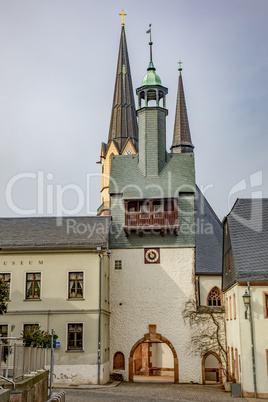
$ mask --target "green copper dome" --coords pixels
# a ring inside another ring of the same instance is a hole
[[[142,81],[142,86],[161,85],[162,85],[162,83],[160,77],[156,74],[154,64],[153,66],[153,62],[150,62],[147,71],[148,71],[146,75],[144,77]]]

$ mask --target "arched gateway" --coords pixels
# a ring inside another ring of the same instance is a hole
[[[174,359],[174,383],[179,383],[179,376],[178,359],[177,354],[174,347],[170,341],[166,338],[160,334],[156,333],[156,325],[149,325],[149,333],[145,334],[144,333],[144,337],[140,339],[135,343],[130,352],[129,363],[129,381],[133,383],[134,371],[134,353],[138,346],[144,343],[164,343],[169,346],[172,352]]]

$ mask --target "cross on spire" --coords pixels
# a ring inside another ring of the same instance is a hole
[[[152,47],[153,43],[151,37],[151,24],[149,24],[149,30],[146,31],[147,34],[150,34],[150,43],[149,41],[150,49],[150,62],[152,62]]]
[[[122,22],[121,26],[123,27],[125,25],[124,22],[124,16],[128,15],[124,13],[124,10],[121,11],[123,12],[118,15],[122,16]]]

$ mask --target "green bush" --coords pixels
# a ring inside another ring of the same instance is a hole
[[[34,326],[32,326],[30,330],[23,331],[22,335],[25,341],[25,346],[40,347],[46,348],[51,346],[51,334],[40,329],[40,327]],[[54,334],[54,340],[58,338],[58,336]]]

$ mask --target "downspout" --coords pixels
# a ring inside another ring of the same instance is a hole
[[[254,390],[254,395],[256,399],[257,397],[257,392],[256,375],[255,356],[254,344],[253,325],[252,315],[251,302],[251,298],[249,298],[249,315],[250,323],[251,339],[252,357],[253,376]],[[249,297],[250,295],[250,282],[247,282]]]
[[[100,385],[100,375],[101,357],[101,247],[97,247],[97,250],[99,258],[99,301],[98,320],[98,385]]]

